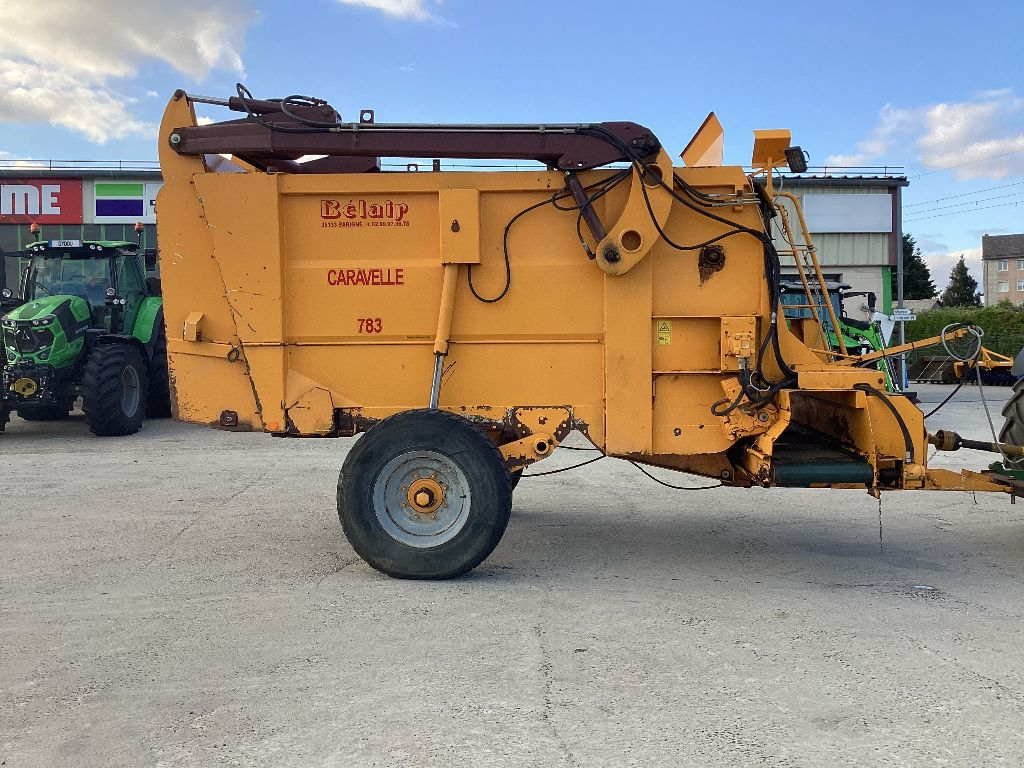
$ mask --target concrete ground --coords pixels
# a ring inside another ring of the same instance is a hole
[[[706,766],[1021,766],[1024,761],[1024,511],[1002,497],[951,493],[888,494],[880,505],[863,492],[725,489],[690,494],[657,486],[628,464],[608,459],[574,472],[522,481],[507,534],[493,556],[467,578],[436,584],[383,578],[355,556],[340,532],[333,499],[338,470],[351,441],[278,440],[259,434],[233,434],[164,421],[125,439],[92,439],[79,415],[63,425],[13,422],[0,442],[0,765],[17,766]],[[967,388],[933,421],[983,440],[987,429],[975,388]],[[960,451],[934,463],[982,468],[992,457]],[[542,468],[575,463],[584,454],[562,451]],[[948,388],[919,387],[927,404],[939,401]],[[990,389],[996,422],[1006,389]],[[696,479],[658,472],[678,484]]]

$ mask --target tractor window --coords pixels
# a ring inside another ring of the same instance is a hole
[[[145,297],[145,282],[144,275],[141,270],[139,258],[132,254],[122,254],[117,258],[118,270],[118,291],[125,304],[122,308],[121,322],[123,326],[122,333],[131,333],[142,301]]]
[[[54,255],[49,253],[47,257],[37,257],[33,259],[32,270],[32,284],[28,287],[31,297],[37,298],[47,295],[75,295],[83,297],[93,306],[103,306],[106,299],[106,289],[111,285],[108,259],[75,258],[69,254]]]
[[[785,317],[793,319],[817,317],[820,322],[827,323],[829,319],[827,310],[821,300],[821,294],[816,291],[814,295],[817,300],[817,308],[807,307],[807,296],[800,287],[786,285],[780,297]],[[844,312],[840,292],[831,289],[828,294],[837,318],[844,316]]]
[[[125,295],[143,292],[143,279],[138,266],[138,260],[133,256],[129,255],[125,255],[118,258],[118,289],[121,295]]]

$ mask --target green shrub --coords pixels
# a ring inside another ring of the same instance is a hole
[[[1009,301],[1003,301],[995,305],[984,307],[962,307],[942,308],[918,313],[917,319],[906,324],[906,341],[915,341],[938,335],[945,326],[955,323],[968,323],[981,327],[984,332],[983,345],[991,350],[1014,358],[1024,344],[1024,307],[1013,306]],[[915,359],[920,356],[945,355],[944,350],[940,346],[924,350],[915,350],[908,358]],[[893,344],[898,343],[898,329],[894,334]]]

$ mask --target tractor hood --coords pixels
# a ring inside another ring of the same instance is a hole
[[[74,364],[82,352],[86,332],[90,326],[91,314],[88,302],[81,297],[70,295],[56,295],[33,300],[7,313],[0,322],[5,357],[8,365],[23,363],[43,364],[53,368],[59,368]]]
[[[89,305],[82,297],[73,295],[56,295],[35,299],[12,310],[4,316],[4,320],[20,323],[46,320],[47,324],[55,319],[66,319],[71,320],[70,326],[85,324],[89,323],[90,313]],[[64,329],[71,332],[71,326]]]

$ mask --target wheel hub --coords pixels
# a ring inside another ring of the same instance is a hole
[[[469,482],[464,471],[452,457],[431,450],[413,450],[398,455],[382,469],[375,481],[372,494],[375,515],[384,532],[395,540],[412,547],[427,548],[438,546],[454,538],[467,523],[471,507]]]
[[[434,477],[417,479],[409,487],[407,494],[410,506],[419,513],[432,515],[445,504],[444,488]]]

